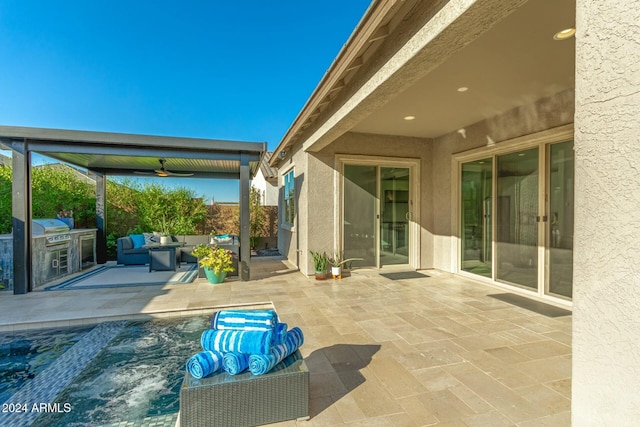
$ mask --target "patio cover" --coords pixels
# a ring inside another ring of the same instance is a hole
[[[13,186],[12,192],[14,293],[23,294],[32,290],[31,275],[31,226],[32,212],[30,191],[31,187],[31,153],[36,152],[60,161],[85,168],[96,177],[97,263],[106,262],[106,176],[134,175],[134,171],[150,171],[159,167],[158,159],[163,158],[167,160],[167,168],[173,172],[190,172],[196,178],[240,179],[239,203],[240,207],[240,229],[241,259],[239,276],[243,280],[250,280],[249,209],[249,182],[258,171],[261,158],[266,150],[265,143],[111,133],[4,126],[0,126],[0,146],[12,150]]]

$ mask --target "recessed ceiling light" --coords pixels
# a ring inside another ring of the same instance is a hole
[[[520,153],[517,155],[521,157],[525,156],[525,153]]]
[[[404,120],[409,121],[414,120],[415,118],[415,116],[409,115],[407,116],[406,117],[405,115]]]
[[[468,87],[463,86],[461,87],[460,87],[456,90],[459,92],[466,92],[468,89]]]
[[[568,39],[574,36],[577,29],[573,28],[568,28],[558,32],[553,36],[554,40],[563,40]]]

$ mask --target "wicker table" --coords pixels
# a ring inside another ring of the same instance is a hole
[[[233,376],[223,372],[199,380],[186,373],[180,393],[180,427],[249,427],[295,419],[308,419],[309,371],[298,350],[267,374],[255,376],[248,372]]]

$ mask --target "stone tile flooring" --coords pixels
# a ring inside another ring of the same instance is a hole
[[[310,420],[283,422],[277,426],[529,426],[569,426],[571,422],[571,315],[549,317],[490,296],[506,292],[472,280],[430,269],[428,277],[398,276],[384,277],[374,270],[359,270],[340,280],[317,281],[289,268],[286,263],[273,258],[256,258],[252,264],[252,282],[230,281],[212,286],[202,279],[187,285],[92,290],[41,291],[23,295],[0,294],[0,328],[7,330],[37,326],[88,323],[140,315],[182,315],[228,305],[273,302],[282,320],[305,331],[305,344],[301,349],[310,371]]]

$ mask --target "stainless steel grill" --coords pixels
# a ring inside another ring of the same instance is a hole
[[[71,236],[69,232],[69,228],[67,224],[57,219],[32,219],[32,236],[40,236],[44,235],[47,246],[59,244],[67,242],[71,240]]]

